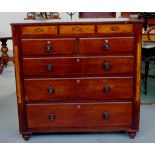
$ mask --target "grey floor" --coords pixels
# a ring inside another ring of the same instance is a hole
[[[148,77],[148,81],[147,85],[148,87],[147,91],[148,91],[146,96],[144,93],[144,83],[142,80],[141,85],[141,103],[147,104],[147,103],[151,104],[149,103],[155,103],[155,78]],[[153,60],[150,65],[150,66],[149,74],[151,75],[155,75],[155,65]],[[142,68],[143,74],[144,72],[144,63]]]
[[[45,143],[43,142],[50,143],[103,143],[138,143],[136,142],[143,143],[150,143],[155,142],[155,133],[154,135],[155,127],[155,104],[151,105],[141,105],[140,128],[140,132],[139,132],[134,140],[129,139],[127,133],[105,133],[77,134],[71,133],[73,134],[60,134],[38,135],[32,135],[27,143]],[[3,143],[21,143],[25,142],[19,133],[18,128],[18,120],[17,113],[16,96],[15,89],[14,74],[13,70],[10,65],[5,71],[1,77],[0,75],[0,130],[0,142]],[[6,78],[8,78],[6,83]]]

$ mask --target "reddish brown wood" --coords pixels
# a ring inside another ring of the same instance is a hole
[[[130,17],[131,13],[132,12],[121,12],[121,17],[125,17],[126,18]]]
[[[136,132],[135,131],[131,131],[131,133],[129,130],[128,134],[130,138],[130,139],[134,139],[136,135]]]
[[[120,132],[124,133],[124,131],[127,131],[131,129],[131,126],[126,126],[128,127],[122,126],[104,126],[96,127],[93,126],[89,127],[82,127],[76,128],[78,127],[74,128],[76,127],[67,127],[63,128],[65,127],[61,128],[60,127],[50,128],[39,128],[27,129],[32,133],[30,134],[35,133],[41,134],[42,133],[47,133],[45,134],[50,133],[51,135],[51,133],[55,134],[53,133],[58,133],[59,130],[59,133],[66,133],[71,132],[75,134],[78,133],[84,133],[82,132],[89,133],[93,133],[91,132],[100,133],[107,133],[116,131],[115,132],[115,133]],[[133,130],[133,132],[138,132],[134,130]]]
[[[95,77],[93,78],[80,78],[60,79],[62,78],[57,79],[53,79],[49,80],[45,79],[39,80],[33,79],[35,80],[25,80],[24,85],[25,83],[25,97],[26,101],[38,101],[61,100],[69,101],[70,100],[85,100],[83,99],[92,100],[105,100],[109,99],[113,100],[122,99],[132,99],[133,95],[132,93],[133,85],[133,79],[131,78],[109,78],[111,77],[105,78],[99,78]],[[48,90],[49,86],[53,88],[55,92],[51,94],[49,94]],[[109,87],[109,91],[107,93],[106,89],[106,85],[107,86]]]
[[[133,129],[138,130],[139,130],[139,126],[140,112],[140,93],[141,89],[140,91],[141,81],[141,51],[142,43],[141,41],[142,37],[141,33],[142,35],[142,25],[140,24],[135,24],[134,26],[135,38],[136,42],[137,40],[137,44],[135,44],[135,51],[138,51],[135,54],[135,72],[134,70],[135,75],[133,76],[135,76],[134,81],[134,92],[133,109]]]
[[[28,34],[38,35],[39,34],[57,34],[57,26],[49,26],[51,27],[47,26],[24,26],[26,27],[22,27],[22,33],[23,35]]]
[[[91,56],[87,57],[61,57],[63,58],[58,57],[50,58],[51,57],[46,58],[42,57],[43,58],[25,58],[23,62],[24,68],[23,67],[24,73],[24,75],[29,76],[51,76],[55,77],[62,76],[75,76],[82,75],[93,76],[94,74],[103,76],[104,75],[132,75],[133,71],[134,63],[134,57],[132,56]]]
[[[21,48],[21,39],[20,28],[19,30],[18,26],[14,26],[16,27],[12,27],[12,31],[13,45],[13,49],[15,64],[15,69],[16,85],[17,101],[18,112],[19,128],[20,133],[26,132],[26,117],[25,106],[24,101],[25,103],[24,99],[23,78],[24,80],[23,76],[22,63],[22,54],[18,52],[21,51],[22,51]]]
[[[60,30],[59,28],[60,34],[83,34],[83,33],[87,34],[91,33],[89,34],[94,34],[95,32],[95,25],[64,25],[66,26],[62,25],[64,26],[60,26]]]
[[[22,137],[23,137],[25,141],[28,141],[30,137],[30,134],[28,133],[22,133]]]
[[[116,12],[79,12],[79,18],[115,18],[116,16]]]
[[[32,40],[30,39],[22,40],[22,47],[23,55],[37,55],[35,56],[44,55],[51,56],[57,54],[74,54],[75,52],[75,39],[73,38],[57,38],[53,39],[32,39]],[[51,46],[51,51],[48,52],[47,49],[48,45],[49,41]]]
[[[108,37],[104,38],[87,38],[89,39],[84,38],[80,38],[80,52],[83,53],[95,53],[93,54],[100,53],[124,53],[133,53],[134,51],[134,38],[132,37],[114,37]]]
[[[65,106],[62,102],[62,104],[55,104],[51,105],[47,104],[39,105],[34,105],[30,104],[26,106],[27,112],[28,128],[33,128],[31,129],[38,128],[45,128],[66,127],[106,127],[125,126],[129,126],[130,128],[132,121],[132,115],[131,117],[132,109],[132,104],[127,103],[123,104],[115,103],[102,103],[96,104],[98,103],[93,103],[90,105],[89,103],[85,104],[79,104],[81,103],[73,104],[65,104]],[[109,117],[107,118],[104,117],[104,113],[107,113],[105,112],[109,113]],[[50,114],[51,115],[55,115],[55,119],[49,119]]]
[[[30,133],[51,132],[58,132],[109,131],[127,131],[132,138],[139,129],[140,95],[140,89],[141,35],[142,22],[137,20],[130,20],[128,21],[119,21],[71,22],[31,23],[24,23],[12,24],[15,61],[18,107],[20,132],[26,140],[29,138]],[[42,32],[34,32],[34,28],[43,28]],[[55,27],[56,31],[52,29]],[[28,26],[28,29],[24,29]],[[80,31],[75,33],[74,31]]]
[[[115,34],[116,33],[132,33],[133,31],[133,25],[131,24],[124,24],[126,25],[118,24],[106,24],[102,25],[103,24],[97,26],[97,33],[105,33],[106,34],[111,33]]]

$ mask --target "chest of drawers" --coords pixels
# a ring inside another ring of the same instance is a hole
[[[121,21],[117,20],[107,21],[95,21],[87,22],[83,21],[71,22],[28,23],[12,23],[12,28],[14,52],[17,94],[18,107],[19,125],[20,132],[25,140],[28,140],[30,135],[34,133],[74,132],[106,132],[113,131],[111,132],[125,131],[129,133],[130,138],[134,138],[139,128],[140,96],[140,79],[141,57],[141,33],[142,25],[141,21],[134,20]]]

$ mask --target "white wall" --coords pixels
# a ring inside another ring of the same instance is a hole
[[[10,23],[16,22],[17,20],[21,21],[22,20],[26,17],[26,12],[0,12],[0,36],[2,32],[3,33],[9,33],[11,36],[11,28]],[[65,12],[60,12],[59,15],[60,13],[60,18],[63,19],[70,19],[70,16]],[[10,41],[8,41],[8,47],[11,51],[12,49],[12,42]],[[79,13],[78,15],[78,11],[73,17],[74,20],[78,19]],[[118,11],[116,14],[116,17],[119,17],[120,15],[120,14]]]
[[[10,23],[14,22],[18,19],[22,19],[20,20],[25,19],[23,18],[27,15],[26,14],[25,12],[0,12],[0,35],[2,34],[6,34],[11,35],[11,28]],[[12,41],[9,41],[7,42],[9,50],[12,50]],[[9,52],[9,55],[12,55],[12,52]]]
[[[25,19],[23,18],[27,15],[26,14],[25,12],[0,12],[0,24],[1,22],[0,27],[0,33],[1,31],[5,32],[9,32],[7,31],[11,32],[11,30],[10,23],[14,22],[18,19],[22,19],[20,20]]]
[[[18,20],[20,21],[24,19],[25,18],[27,13],[25,12],[0,12],[0,36],[2,33],[5,34],[11,35],[11,28],[10,23],[16,22]],[[63,12],[60,13],[60,18],[65,19],[69,19],[70,17],[70,16],[66,14],[68,13]],[[12,50],[12,41],[8,41],[7,45],[8,44],[9,51],[10,50]],[[75,20],[78,19],[78,13],[76,13],[74,17]],[[12,56],[12,53],[8,53],[11,54]]]
[[[0,34],[2,30],[2,32],[11,32],[10,22],[11,23],[16,22],[17,20],[21,21],[22,20],[26,17],[26,12],[0,12]],[[63,19],[70,19],[70,17],[67,13],[63,12],[60,12],[60,17]],[[75,21],[77,18],[78,20],[78,14],[77,12],[74,16]]]

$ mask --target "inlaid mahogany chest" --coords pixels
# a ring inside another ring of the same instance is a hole
[[[15,23],[11,24],[12,28],[15,66],[17,94],[20,133],[21,133],[26,141],[32,133],[73,132],[102,132],[113,131],[111,132],[128,131],[130,138],[134,138],[139,128],[140,98],[140,79],[141,57],[141,38],[142,22],[138,20],[118,20],[120,19],[104,20],[81,20],[74,22],[63,22],[59,21],[27,23]]]

